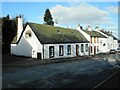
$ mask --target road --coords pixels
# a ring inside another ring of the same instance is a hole
[[[16,72],[3,73],[3,88],[34,88],[47,88],[64,87],[92,87],[97,83],[104,79],[109,75],[120,68],[119,66],[116,66],[106,60],[99,58],[92,57],[91,59],[70,61],[68,62],[55,63],[51,64],[41,65],[31,66],[33,67],[22,68],[18,70],[14,71]],[[115,55],[111,55],[106,59],[115,57]],[[77,84],[79,85],[76,85]]]

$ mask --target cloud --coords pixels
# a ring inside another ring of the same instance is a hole
[[[111,23],[111,17],[110,19],[108,11],[102,10],[98,8],[87,3],[80,3],[82,4],[77,4],[72,6],[68,6],[56,5],[56,6],[51,8],[50,10],[55,20],[56,18],[58,22],[58,23],[62,25],[79,24],[77,23],[88,24],[98,24],[96,25],[101,24],[107,24]]]
[[[111,13],[117,14],[120,13],[120,5],[119,7],[117,6],[112,6],[105,8]]]

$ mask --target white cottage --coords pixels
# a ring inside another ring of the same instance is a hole
[[[77,30],[79,30],[79,32],[83,34],[90,43],[90,49],[89,47],[90,51],[89,49],[90,53],[89,51],[90,55],[94,55],[99,53],[103,53],[105,49],[106,51],[107,49],[106,44],[107,40],[106,42],[107,38],[106,40],[107,37],[96,31],[98,29],[97,27],[96,30],[92,30],[92,27],[90,26],[88,26],[87,30],[82,30],[81,26],[79,24],[77,27]],[[101,41],[102,39],[102,43]]]
[[[119,44],[118,46],[118,41],[116,37],[112,35],[113,34],[109,31],[102,30],[98,30],[98,32],[106,36],[107,38],[107,43],[106,41],[107,48],[107,52],[111,51],[110,50],[110,49],[114,49],[118,48]]]
[[[52,26],[47,25],[43,25],[34,23],[27,22],[23,30],[22,18],[18,18],[18,31],[17,35],[14,39],[12,44],[11,45],[11,54],[22,56],[30,57],[40,59],[60,58],[69,57],[74,57],[78,56],[89,55],[89,47],[90,43],[89,42],[78,30],[74,30],[65,28]]]

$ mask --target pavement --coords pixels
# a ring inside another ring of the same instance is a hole
[[[98,59],[108,61],[112,64],[114,65],[115,64],[120,62],[120,54],[102,54],[90,56],[83,56],[68,58],[64,58],[50,59],[41,60],[29,58],[30,57],[24,57],[18,56],[7,54],[3,54],[2,59],[2,63],[3,67],[23,67],[24,66],[25,67],[37,65],[41,65],[55,63],[66,62],[79,60],[94,59]]]
[[[69,61],[78,60],[84,60],[92,58],[94,59],[96,58],[100,58],[103,59],[101,58],[106,56],[105,55],[101,55],[87,56],[72,57],[70,58],[63,58],[49,59],[42,60],[34,59],[27,57],[18,56],[14,55],[7,54],[3,54],[2,57],[2,65],[5,66],[30,66],[40,64],[44,64],[57,63]]]
[[[49,59],[41,60],[35,59],[31,59],[33,58],[19,56],[7,54],[3,54],[2,57],[2,65],[5,66],[26,66],[39,65],[44,64],[57,63],[69,61],[76,60],[83,60],[87,58],[87,59],[92,57],[90,56],[84,56],[78,57],[64,58]]]

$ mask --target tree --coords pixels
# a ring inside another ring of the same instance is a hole
[[[17,28],[16,22],[14,20],[10,20],[9,15],[7,15],[7,16],[2,18],[2,37],[3,49],[3,53],[5,51],[6,52],[10,52],[10,45],[13,40],[14,37],[16,36]]]
[[[45,24],[49,25],[53,25],[54,27],[54,21],[51,19],[53,19],[51,13],[49,9],[46,9],[44,16],[44,20]]]

